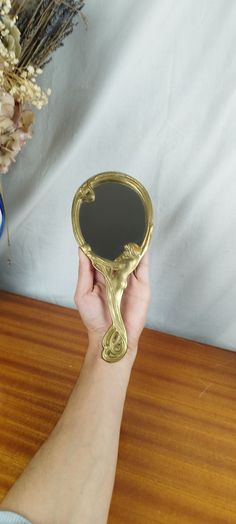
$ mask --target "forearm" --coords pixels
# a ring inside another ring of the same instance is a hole
[[[112,364],[108,364],[101,359],[99,349],[95,347],[89,347],[80,376],[61,418],[52,433],[3,501],[2,508],[11,510],[21,513],[35,524],[58,524],[71,523],[90,524],[105,524],[107,520],[115,473],[119,440],[120,426],[125,398],[131,367],[125,360]]]

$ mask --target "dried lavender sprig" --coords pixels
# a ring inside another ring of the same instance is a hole
[[[78,24],[78,15],[84,4],[84,0],[14,0],[12,6],[12,14],[18,14],[17,25],[21,33],[21,44],[22,52],[19,64],[19,67],[26,67],[29,63],[42,68],[51,60],[52,53],[59,47],[63,45],[63,40],[72,32],[74,27]]]

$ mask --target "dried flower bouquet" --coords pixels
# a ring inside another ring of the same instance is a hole
[[[78,22],[78,16],[85,3],[81,0],[0,0],[0,236],[2,235],[5,218],[5,210],[1,179],[1,175],[7,173],[12,162],[15,162],[17,155],[28,138],[32,138],[32,128],[35,118],[33,107],[40,109],[48,103],[48,98],[51,93],[51,89],[44,90],[38,85],[37,80],[38,75],[42,74],[44,66],[51,60],[52,53],[63,44],[65,37],[71,33]]]

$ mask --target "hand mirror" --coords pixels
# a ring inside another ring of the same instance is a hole
[[[75,237],[82,250],[90,259],[94,267],[103,274],[106,285],[107,299],[112,322],[111,326],[105,334],[102,343],[102,358],[108,362],[115,362],[121,359],[127,352],[127,336],[120,310],[121,299],[127,284],[128,276],[134,271],[148,247],[153,227],[153,213],[151,200],[146,190],[139,181],[126,174],[114,172],[105,172],[90,178],[76,191],[72,206],[72,224]]]

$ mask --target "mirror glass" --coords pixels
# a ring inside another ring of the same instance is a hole
[[[117,182],[108,181],[101,183],[94,187],[95,197],[95,201],[91,202],[82,202],[79,212],[79,221],[82,234],[85,240],[91,247],[93,252],[103,258],[113,260],[123,252],[125,244],[132,242],[141,245],[144,239],[146,233],[147,223],[146,213],[143,202],[137,191],[124,184]]]

